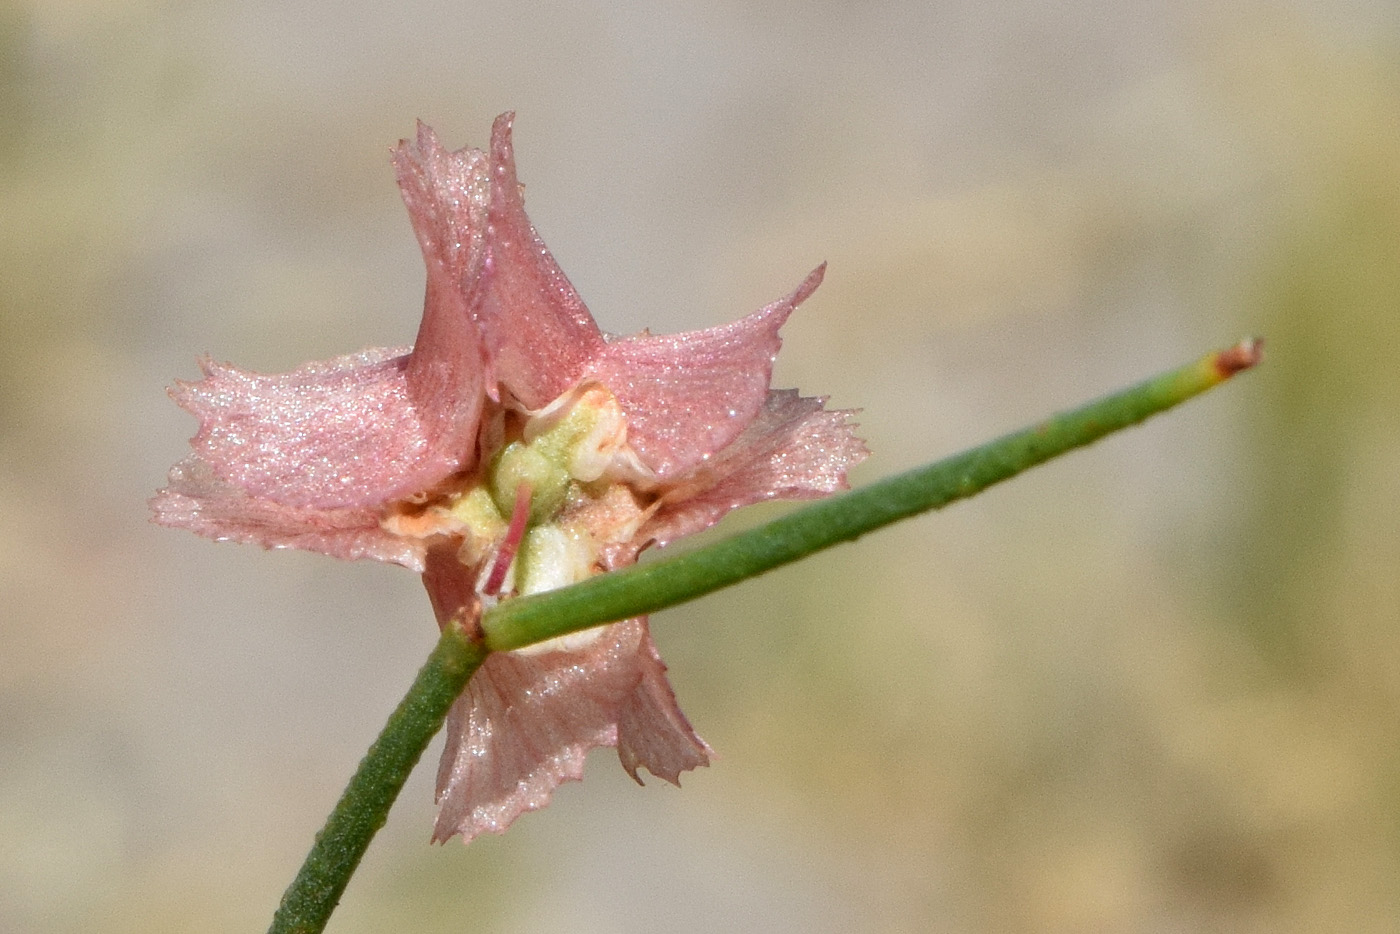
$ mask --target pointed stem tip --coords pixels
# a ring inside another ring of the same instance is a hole
[[[1220,380],[1223,381],[1242,371],[1252,368],[1262,361],[1264,340],[1252,337],[1244,340],[1232,347],[1216,353],[1213,361]]]

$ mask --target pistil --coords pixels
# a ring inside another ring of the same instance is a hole
[[[516,488],[515,498],[510,520],[506,533],[497,550],[490,573],[482,592],[487,595],[499,595],[507,574],[525,534],[530,516],[532,488],[528,482],[521,481]]]

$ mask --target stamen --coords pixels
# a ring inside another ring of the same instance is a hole
[[[528,482],[521,482],[517,488],[515,500],[508,528],[498,548],[490,574],[482,591],[485,595],[498,595],[524,536],[529,518],[532,488]]]

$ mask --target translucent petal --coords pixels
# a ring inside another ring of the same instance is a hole
[[[151,500],[154,521],[164,526],[185,528],[215,540],[259,544],[268,548],[293,548],[316,552],[347,560],[365,558],[399,564],[416,571],[423,571],[423,547],[420,541],[404,539],[385,532],[379,525],[377,510],[361,507],[326,509],[289,506],[254,497],[215,476],[210,467],[194,455],[176,464],[170,471],[168,485]]]
[[[781,343],[777,332],[795,308],[819,286],[825,266],[816,268],[795,292],[736,322],[715,328],[665,336],[644,335],[612,342],[586,367],[585,376],[598,379],[616,395],[628,419],[628,441],[644,462],[663,480],[680,476],[715,455],[741,435],[759,412],[766,398],[774,359]]]
[[[730,510],[770,499],[815,499],[848,487],[847,471],[868,456],[868,448],[854,433],[855,425],[849,421],[850,411],[825,411],[822,398],[801,397],[794,389],[769,391],[762,410],[737,440],[691,476],[682,479],[664,493],[662,503],[653,519],[639,530],[636,542],[639,548],[651,541],[661,545],[712,526]]]
[[[577,380],[584,367],[604,346],[603,338],[583,302],[540,239],[525,212],[521,187],[517,180],[511,135],[512,113],[500,115],[493,126],[490,169],[492,183],[487,256],[489,284],[479,320],[497,377],[525,407],[538,410],[568,390]]]
[[[677,704],[674,693],[665,675],[666,669],[651,638],[645,618],[639,620],[643,628],[637,659],[642,676],[622,708],[618,722],[617,751],[623,768],[641,785],[638,767],[645,767],[653,774],[679,786],[680,772],[708,765],[714,751],[695,732]]]
[[[486,154],[476,149],[447,152],[430,129],[420,123],[416,143],[401,142],[392,155],[401,192],[424,256],[427,278],[423,317],[406,370],[408,391],[430,449],[424,469],[443,474],[472,466],[487,371],[475,315],[484,290],[482,280],[485,252],[486,217],[491,196]]]
[[[449,714],[437,786],[440,809],[433,837],[439,842],[460,833],[466,841],[483,832],[501,833],[523,812],[545,807],[559,783],[581,779],[586,754],[593,747],[616,744],[619,709],[640,678],[637,668],[638,627],[624,623],[611,626],[586,650],[538,654],[496,653],[487,658]]]
[[[196,383],[179,383],[172,394],[177,402],[197,416],[202,424],[191,445],[217,476],[257,498],[292,506],[335,508],[378,505],[429,488],[453,470],[437,458],[416,407],[410,400],[405,371],[409,357],[401,350],[378,349],[308,364],[285,374],[265,375],[206,360],[200,362],[207,377]]]

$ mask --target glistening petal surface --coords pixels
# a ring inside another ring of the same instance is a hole
[[[470,466],[475,456],[475,435],[483,401],[484,367],[479,333],[471,315],[480,294],[490,182],[485,154],[474,150],[447,153],[430,130],[420,125],[416,143],[402,143],[393,152],[394,169],[428,268],[425,305],[417,342],[411,351],[368,350],[272,376],[204,362],[205,380],[178,386],[175,399],[201,419],[193,447],[219,478],[258,498],[293,507],[338,508],[378,505],[430,489],[451,473]]]
[[[680,709],[665,673],[666,668],[651,638],[647,618],[634,621],[641,626],[642,632],[636,660],[642,676],[625,701],[619,715],[616,742],[619,759],[624,769],[640,784],[639,768],[644,767],[653,774],[679,786],[680,772],[708,765],[714,752],[694,730]]]
[[[380,527],[378,510],[365,507],[326,509],[288,506],[249,496],[245,491],[216,477],[208,465],[193,455],[176,464],[170,471],[167,487],[159,491],[151,501],[154,521],[164,526],[185,528],[215,540],[257,544],[267,548],[295,548],[347,560],[366,558],[398,564],[415,571],[423,571],[423,546],[420,542],[391,535]]]
[[[491,198],[486,154],[470,148],[448,153],[431,129],[420,123],[415,143],[401,142],[392,155],[401,193],[423,253],[427,274],[423,317],[406,369],[408,391],[429,446],[421,468],[425,479],[470,467],[474,458],[477,427],[483,405],[486,368],[478,326],[474,319],[485,287],[482,276],[485,257],[486,217]]]
[[[522,193],[517,179],[511,133],[513,113],[500,115],[493,126],[490,162],[492,194],[489,215],[487,268],[489,283],[480,318],[487,349],[493,360],[496,376],[526,408],[540,409],[575,384],[584,367],[604,346],[602,335],[583,302],[537,234],[525,212]]]
[[[738,321],[719,327],[666,336],[643,335],[612,342],[586,367],[585,375],[603,382],[616,396],[628,419],[628,441],[648,467],[664,480],[678,477],[722,450],[742,433],[759,412],[767,395],[773,362],[781,344],[778,332],[795,308],[819,286],[824,272],[824,265],[815,269],[793,293]]]
[[[309,364],[284,374],[265,375],[205,360],[201,364],[207,376],[197,383],[179,383],[173,394],[177,402],[200,418],[200,428],[191,445],[218,477],[257,498],[291,506],[334,508],[377,505],[418,492],[440,480],[447,472],[437,458],[416,406],[411,401],[405,373],[409,358],[402,350],[376,349]]]
[[[759,414],[740,437],[693,475],[682,480],[666,492],[655,517],[640,530],[637,539],[639,546],[651,540],[660,545],[710,527],[732,509],[772,499],[810,499],[824,496],[848,487],[847,472],[869,454],[867,447],[854,433],[855,425],[848,420],[852,412],[824,410],[822,398],[801,397],[796,390],[770,390]]]
[[[616,744],[619,709],[640,678],[637,653],[639,634],[637,627],[622,622],[608,628],[593,645],[584,650],[533,655],[493,653],[478,670],[448,716],[445,747],[438,774],[439,815],[432,838],[441,842],[459,833],[468,841],[482,832],[502,833],[519,814],[546,806],[559,783],[581,779],[587,751],[598,746]]]

